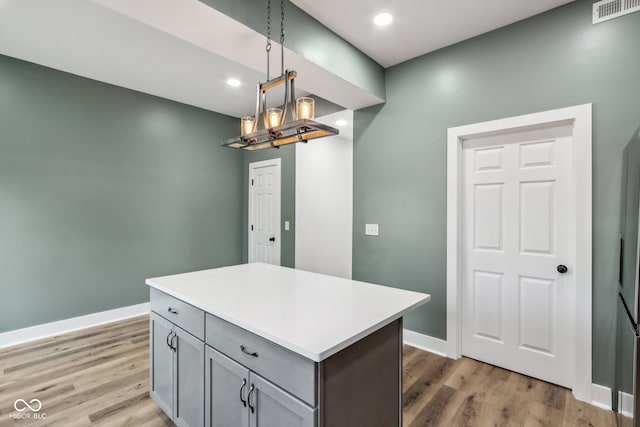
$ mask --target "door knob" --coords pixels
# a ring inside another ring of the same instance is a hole
[[[563,274],[567,272],[568,270],[568,268],[564,265],[560,264],[562,265],[558,265],[557,268],[556,268],[559,273]]]
[[[270,236],[269,241],[274,242],[275,242],[276,238],[275,240],[275,237],[271,237]]]

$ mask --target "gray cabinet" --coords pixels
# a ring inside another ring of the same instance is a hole
[[[248,369],[228,358],[207,345],[205,364],[205,425],[209,427],[248,426],[249,414],[246,399],[249,387]]]
[[[230,426],[247,427],[315,427],[317,411],[245,367],[212,348],[207,346],[206,351],[205,418],[207,427],[226,427]]]
[[[317,363],[292,352],[248,331],[212,315],[206,315],[206,344],[212,347],[237,362],[295,396],[311,406],[317,406]]]
[[[176,350],[174,355],[175,371],[175,393],[174,422],[179,426],[190,427],[202,427],[204,420],[204,363],[205,347],[204,343],[178,327],[175,343]]]
[[[180,427],[342,427],[364,426],[371,427],[402,426],[402,319],[398,319],[381,328],[320,362],[310,360],[265,338],[224,320],[165,293],[152,289],[150,325],[151,347],[151,396],[164,412]]]
[[[204,342],[196,338],[190,334],[156,313],[151,311],[150,320],[151,335],[150,386],[150,395],[169,417],[180,427],[199,427],[204,424]]]
[[[173,335],[173,324],[160,316],[152,312],[150,315],[150,344],[151,348],[150,361],[150,394],[153,399],[170,418],[173,418],[174,377],[173,372],[173,351],[169,341]]]
[[[316,410],[307,406],[301,401],[295,398],[253,372],[250,372],[250,389],[255,387],[254,393],[248,397],[248,402],[254,409],[250,411],[250,427],[316,427]]]

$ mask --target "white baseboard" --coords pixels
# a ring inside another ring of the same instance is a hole
[[[426,335],[405,329],[403,331],[403,340],[405,344],[445,357],[447,357],[446,348],[446,341]]]
[[[7,347],[32,341],[50,337],[87,328],[130,318],[150,313],[150,308],[149,303],[140,304],[82,316],[49,323],[12,331],[0,333],[0,348]]]
[[[591,389],[591,404],[600,408],[608,410],[612,410],[612,392],[609,387],[603,386],[596,384],[592,384]]]
[[[619,391],[618,394],[618,412],[625,417],[629,418],[633,417],[634,396],[630,394]]]

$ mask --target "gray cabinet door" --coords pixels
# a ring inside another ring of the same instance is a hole
[[[273,385],[258,375],[251,372],[250,377],[250,384],[255,387],[255,391],[252,395],[249,404],[255,408],[255,411],[250,414],[250,427],[316,427],[317,412],[299,400]]]
[[[204,423],[204,343],[180,328],[174,326],[178,337],[173,343],[177,350],[174,355],[175,383],[176,387],[174,421],[180,427],[202,427]]]
[[[249,411],[245,402],[249,391],[249,371],[245,368],[207,345],[206,349],[205,368],[205,426],[210,427],[248,427],[249,419]]]
[[[173,418],[174,374],[173,351],[169,344],[173,331],[173,324],[155,313],[151,312],[150,317],[150,334],[151,338],[150,347],[151,352],[150,357],[150,395],[154,400],[169,417]]]

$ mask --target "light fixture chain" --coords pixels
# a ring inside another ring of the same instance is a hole
[[[266,80],[269,81],[270,79],[270,53],[272,45],[271,42],[271,0],[267,0],[267,40],[265,48],[266,52],[267,60],[267,76]]]
[[[270,45],[271,39],[271,0],[267,0],[267,45]]]
[[[281,32],[280,36],[281,52],[281,74],[284,75],[284,52],[285,32],[285,27],[284,29],[285,21],[285,14],[284,9],[285,7],[284,0],[281,0]]]

